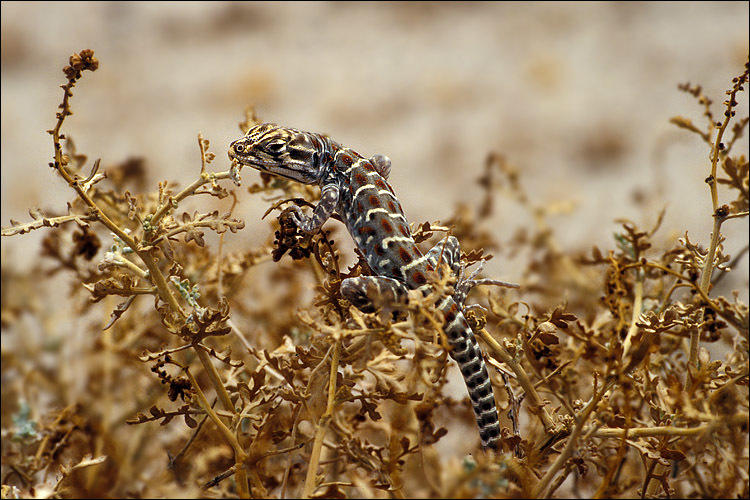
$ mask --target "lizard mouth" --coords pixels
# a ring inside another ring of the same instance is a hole
[[[269,165],[261,160],[250,158],[245,158],[241,163],[252,168],[262,172],[267,172],[273,174],[280,175],[284,175],[274,172],[270,167],[273,165]],[[236,157],[230,156],[234,161],[235,158]]]

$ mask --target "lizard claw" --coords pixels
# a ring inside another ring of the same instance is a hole
[[[290,207],[291,212],[289,216],[300,230],[303,232],[311,232],[305,229],[309,225],[309,218],[305,215],[300,207],[296,205]]]
[[[520,288],[520,285],[503,281],[488,279],[475,279],[477,275],[481,272],[485,264],[486,260],[481,260],[475,270],[467,277],[465,278],[466,266],[463,262],[460,267],[455,288],[454,299],[459,305],[463,306],[467,295],[473,287],[480,285],[491,285],[509,288]]]

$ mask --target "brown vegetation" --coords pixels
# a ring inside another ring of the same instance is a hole
[[[301,235],[282,209],[290,200],[302,204],[316,201],[319,189],[265,176],[248,191],[276,199],[265,215],[280,209],[273,241],[248,241],[244,253],[225,253],[222,242],[244,228],[244,222],[217,210],[190,213],[179,210],[184,199],[198,197],[202,206],[235,195],[242,175],[236,164],[212,173],[208,139],[197,137],[202,161],[197,179],[180,190],[165,181],[155,191],[132,195],[125,187],[142,182],[143,166],[131,162],[101,173],[98,160],[85,172],[86,159],[62,133],[76,82],[99,64],[90,49],[70,58],[62,101],[53,130],[54,160],[49,166],[76,194],[63,215],[30,210],[32,221],[1,229],[4,237],[50,227],[41,252],[56,267],[22,275],[3,259],[2,326],[7,335],[23,335],[22,314],[45,318],[45,304],[18,300],[18,294],[61,270],[73,285],[74,315],[110,316],[71,337],[68,345],[39,346],[39,352],[2,349],[2,497],[246,496],[250,497],[551,497],[557,492],[596,497],[748,497],[748,306],[736,298],[712,294],[712,284],[731,270],[732,256],[724,254],[724,224],[744,224],[748,215],[748,157],[738,152],[749,117],[736,118],[737,96],[747,82],[748,66],[733,82],[719,118],[699,86],[680,85],[704,107],[704,127],[678,116],[671,122],[701,137],[710,153],[706,174],[713,206],[714,228],[706,249],[685,235],[674,247],[659,247],[656,227],[644,229],[626,220],[611,249],[594,248],[587,256],[564,253],[547,221],[548,207],[532,204],[519,171],[500,155],[490,154],[480,184],[485,194],[478,207],[458,207],[449,221],[413,224],[416,241],[427,247],[449,232],[458,238],[471,265],[501,247],[484,223],[499,196],[510,196],[533,215],[537,226],[524,229],[504,248],[533,256],[523,275],[522,290],[478,289],[469,318],[485,348],[504,425],[502,450],[482,454],[468,400],[446,396],[448,353],[435,303],[454,283],[437,279],[432,295],[410,297],[409,314],[398,318],[358,312],[340,296],[341,279],[370,272],[362,258],[345,270],[332,231]],[[473,457],[450,456],[436,451],[449,432],[462,432],[478,443]],[[28,403],[43,393],[59,409],[41,414]],[[727,353],[724,359],[710,359],[705,343],[722,343]],[[76,388],[64,385],[72,369]],[[256,120],[249,111],[242,131]],[[720,185],[734,198],[719,198]]]

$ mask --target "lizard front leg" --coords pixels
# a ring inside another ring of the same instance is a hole
[[[482,279],[475,279],[476,277],[482,270],[486,261],[481,259],[477,268],[467,277],[465,277],[466,267],[464,264],[460,264],[460,269],[456,286],[456,291],[454,294],[454,299],[462,306],[469,292],[474,286],[481,285],[491,285],[509,288],[520,288],[520,285],[503,281],[484,278]]]
[[[308,233],[316,233],[335,210],[339,200],[339,187],[331,183],[323,186],[321,192],[321,198],[317,206],[315,207],[311,216],[306,216],[300,207],[295,205],[293,208],[294,212],[291,216],[301,231]]]
[[[347,278],[341,282],[341,293],[348,301],[358,309],[366,313],[380,311],[383,319],[389,319],[392,312],[404,308],[408,300],[408,290],[404,284],[392,278],[377,276],[361,276],[353,278]]]

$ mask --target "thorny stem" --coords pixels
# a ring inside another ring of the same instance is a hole
[[[306,477],[302,497],[305,498],[310,498],[316,487],[317,471],[326,431],[332,420],[336,390],[336,379],[338,371],[341,344],[340,340],[336,340],[331,361],[331,365],[329,381],[327,406],[325,411],[319,420]]]
[[[206,150],[207,142],[204,141],[204,137],[200,131],[197,138],[199,147],[201,154],[201,174],[204,174],[206,171],[206,163],[207,165],[206,155],[207,151]]]
[[[705,260],[701,276],[700,289],[703,295],[708,295],[710,289],[714,258],[720,235],[720,228],[724,218],[717,216],[715,209],[714,214],[714,222],[710,245]],[[704,309],[702,309],[696,325],[692,327],[690,333],[689,370],[695,370],[699,368],[698,361],[700,330],[698,325],[702,322]],[[714,208],[716,204],[715,195],[716,190],[715,186],[716,182],[711,182],[712,198],[714,201]],[[722,130],[721,128],[719,138]]]
[[[492,351],[499,357],[501,361],[507,364],[516,375],[518,380],[524,391],[530,405],[533,413],[537,414],[546,432],[551,435],[556,433],[557,429],[551,417],[544,406],[544,403],[536,390],[534,385],[522,365],[499,343],[484,329],[480,329],[478,333],[481,338],[486,342]]]
[[[174,209],[177,204],[184,199],[194,193],[196,189],[207,183],[217,180],[227,179],[231,177],[230,170],[210,173],[202,172],[199,177],[175,196],[169,196],[165,202],[158,207],[151,220],[151,225],[156,227],[161,219],[166,215],[169,210]]]
[[[197,353],[199,358],[207,373],[214,387],[224,389],[222,390],[217,390],[217,395],[225,409],[236,415],[237,411],[235,407],[232,403],[221,379],[221,377],[205,349],[198,345],[193,347]]]
[[[607,494],[610,487],[613,483],[613,478],[620,473],[622,466],[624,462],[625,456],[629,449],[627,441],[627,429],[623,434],[614,459],[610,459],[610,463],[616,466],[611,466],[602,479],[599,487],[593,496],[594,499],[607,498]],[[550,495],[553,491],[555,490],[550,490]]]
[[[57,217],[43,218],[29,223],[14,225],[6,228],[2,228],[2,236],[12,236],[18,234],[22,234],[26,232],[46,226],[55,227],[67,222],[74,221],[81,225],[97,220],[94,216],[70,214],[68,215]]]
[[[138,276],[143,279],[148,279],[148,273],[139,267],[131,261],[125,257],[121,255],[116,255],[116,262],[122,266],[134,272]]]
[[[629,329],[623,344],[623,348],[622,357],[624,358],[629,351],[632,343],[632,340],[638,330],[637,321],[641,314],[643,295],[643,272],[640,270],[636,270],[636,279],[634,285],[634,297],[631,321]]]
[[[186,317],[168,286],[166,280],[150,254],[139,249],[136,239],[128,234],[110,219],[105,214],[81,186],[80,179],[75,178],[68,173],[63,166],[62,149],[60,145],[60,130],[65,119],[71,113],[69,107],[69,99],[72,94],[71,90],[75,85],[76,80],[72,79],[63,87],[64,91],[63,101],[60,106],[61,110],[58,114],[58,120],[55,126],[50,132],[53,138],[55,154],[54,160],[54,167],[63,178],[77,193],[80,198],[91,208],[97,219],[101,221],[106,227],[116,235],[139,256],[148,269],[151,280],[157,288],[159,295],[170,307],[184,318]]]
[[[546,472],[533,491],[531,497],[534,498],[541,498],[547,487],[560,469],[562,469],[565,464],[575,450],[579,436],[581,435],[584,425],[602,397],[607,391],[607,387],[603,387],[599,392],[594,395],[587,405],[576,418],[577,422],[568,439],[566,446],[549,469]]]
[[[292,465],[292,455],[290,452],[287,456],[287,464],[284,470],[284,473],[281,485],[281,491],[280,498],[283,499],[287,498],[286,493],[290,472]],[[294,417],[290,439],[292,443],[296,443],[296,435],[298,427],[298,423],[302,408],[302,405],[298,405],[293,412]]]
[[[195,221],[188,224],[181,225],[161,235],[154,240],[148,243],[151,245],[156,245],[161,242],[169,239],[176,235],[187,231],[195,228],[206,227],[212,227],[212,221]]]
[[[713,422],[694,427],[686,428],[671,426],[621,429],[615,428],[596,429],[592,436],[602,438],[621,438],[627,435],[628,438],[663,436],[688,436],[699,435],[716,428],[720,426],[736,426],[747,425],[749,417],[748,412],[735,414],[727,418],[720,418]]]
[[[719,207],[716,176],[722,137],[731,119],[732,108],[731,103],[734,99],[736,92],[732,92],[729,99],[727,101],[727,113],[725,114],[725,118],[718,129],[716,140],[714,140],[711,158],[711,174],[710,176],[711,182],[708,182],[710,189],[712,201],[712,206],[714,214]]]
[[[148,269],[149,278],[155,286],[160,297],[184,321],[187,317],[177,301],[150,250],[140,246],[136,238],[124,231],[106,215],[88,194],[81,179],[73,177],[63,166],[63,162],[60,131],[66,117],[71,114],[69,100],[76,83],[77,78],[69,78],[67,84],[63,85],[64,95],[54,128],[49,131],[53,138],[54,154],[54,167],[67,183],[90,208],[94,216],[138,255]],[[216,369],[211,362],[207,353],[201,347],[195,347],[199,357],[213,384],[219,398],[226,410],[237,413]],[[247,478],[244,468],[244,463],[247,457],[239,444],[229,430],[221,424],[220,429],[227,439],[232,438],[229,442],[235,450],[235,459],[238,465],[237,481],[239,496],[249,497]],[[228,178],[230,174],[229,171],[210,175],[203,172],[199,178],[174,198],[176,202],[191,194],[199,186],[213,179]],[[205,409],[218,425],[221,421],[206,402]],[[172,205],[165,203],[157,214],[161,218]],[[192,384],[198,390],[197,382],[193,379]]]
[[[232,432],[222,421],[214,411],[188,367],[182,368],[194,389],[198,399],[198,403],[217,427],[226,440],[234,450],[235,456],[235,461],[237,465],[235,472],[235,478],[237,486],[238,494],[241,498],[251,498],[247,487],[248,481],[245,466],[248,457],[240,443]],[[197,348],[199,352],[203,349]]]
[[[732,109],[736,103],[735,97],[742,85],[735,85],[733,89],[727,92],[729,98],[725,101],[726,107],[724,118],[718,128],[717,136],[713,144],[711,155],[711,174],[707,180],[710,190],[712,202],[713,228],[709,249],[706,255],[701,275],[700,289],[706,296],[709,292],[716,250],[720,236],[720,228],[727,214],[719,214],[719,204],[717,188],[717,167],[722,147],[722,139],[733,114]],[[696,326],[691,330],[688,367],[689,371],[698,369],[698,358],[700,334],[700,329]],[[700,313],[697,324],[701,323],[703,319],[703,312]],[[692,378],[688,376],[688,382],[685,386],[690,386]],[[747,69],[743,75],[747,76]]]

